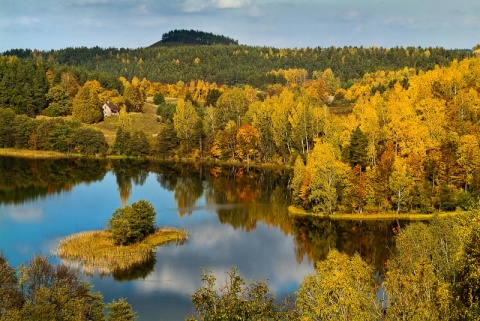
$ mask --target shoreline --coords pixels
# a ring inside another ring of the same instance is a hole
[[[292,166],[286,164],[266,163],[244,163],[239,161],[208,159],[181,157],[172,157],[164,158],[156,156],[146,156],[138,157],[134,156],[118,155],[94,156],[69,153],[65,153],[54,151],[33,150],[27,149],[5,148],[0,148],[0,156],[9,157],[16,157],[30,159],[66,159],[70,158],[101,159],[114,159],[149,160],[147,161],[158,162],[198,163],[210,165],[215,165],[236,166],[248,168],[283,169],[291,170]]]
[[[465,211],[443,212],[437,212],[432,214],[406,213],[375,213],[369,214],[359,213],[355,214],[351,213],[342,213],[327,215],[329,214],[320,213],[316,214],[295,206],[291,204],[288,208],[288,215],[292,218],[322,218],[334,220],[356,220],[360,221],[367,220],[396,220],[423,221],[431,220],[435,217],[444,218],[457,216]]]

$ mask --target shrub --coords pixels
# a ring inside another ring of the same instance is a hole
[[[147,201],[141,200],[134,203],[130,206],[126,206],[122,208],[116,209],[108,223],[108,228],[110,231],[116,245],[126,245],[135,243],[140,241],[155,231],[155,218],[156,214],[152,205]]]

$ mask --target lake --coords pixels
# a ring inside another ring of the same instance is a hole
[[[104,228],[115,209],[142,199],[152,202],[157,214],[157,226],[169,226],[189,229],[189,241],[181,245],[171,245],[157,248],[154,259],[127,271],[118,271],[111,276],[86,275],[86,279],[94,285],[94,289],[102,293],[106,302],[124,297],[131,303],[140,321],[161,320],[183,320],[193,313],[190,297],[201,285],[201,267],[212,271],[221,284],[225,279],[225,272],[236,266],[241,276],[248,281],[255,278],[268,281],[269,288],[279,300],[294,293],[305,276],[314,272],[314,262],[325,258],[329,250],[334,248],[350,254],[357,252],[380,272],[393,247],[396,222],[359,222],[312,219],[293,220],[288,216],[287,208],[290,203],[289,183],[291,172],[284,169],[263,169],[228,166],[121,160],[87,160],[83,159],[31,160],[0,157],[0,249],[14,268],[37,254],[48,255],[53,263],[58,263],[59,259],[52,254],[61,239],[73,233]]]

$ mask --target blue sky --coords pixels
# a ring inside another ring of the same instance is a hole
[[[161,39],[162,34],[174,29],[191,29],[220,34],[236,39],[242,44],[283,48],[287,47],[372,46],[384,47],[407,46],[439,46],[447,48],[471,48],[480,42],[480,0],[474,0],[256,0],[84,0],[0,0],[0,52],[14,48],[25,48],[46,50],[85,46],[137,48],[148,46]]]

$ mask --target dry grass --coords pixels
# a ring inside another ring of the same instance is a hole
[[[55,254],[66,261],[79,265],[88,274],[110,275],[114,270],[126,269],[135,264],[140,264],[148,260],[151,256],[156,247],[174,242],[181,245],[188,237],[187,231],[170,228],[162,228],[138,243],[126,246],[119,246],[115,245],[109,231],[91,231],[74,234],[61,241]]]
[[[436,215],[441,218],[446,217],[455,216],[463,212],[462,211],[450,212],[440,212],[433,214],[405,213],[370,213],[337,213],[329,215],[321,213],[314,213],[305,211],[304,209],[293,206],[288,206],[288,212],[290,216],[299,218],[304,217],[312,217],[327,218],[335,220],[404,220],[409,220],[414,221],[425,220],[429,220],[433,219]]]
[[[24,149],[4,148],[0,148],[0,156],[10,156],[24,158],[66,158],[74,155],[68,155],[63,153],[52,151],[44,151]]]

